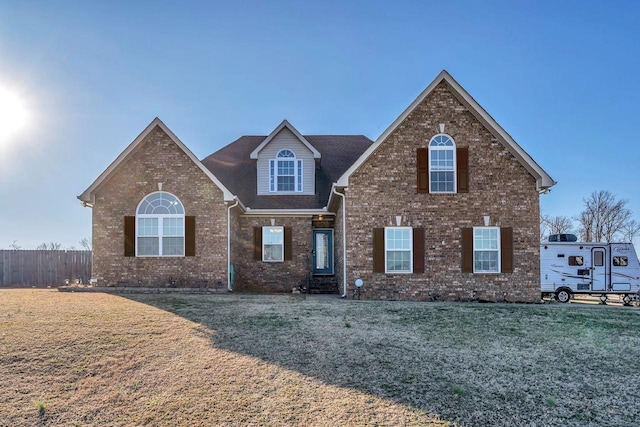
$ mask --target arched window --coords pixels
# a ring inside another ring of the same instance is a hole
[[[156,192],[148,195],[142,200],[138,206],[136,218],[136,256],[185,256],[185,213],[183,205],[176,196],[166,192]]]
[[[277,153],[276,159],[270,160],[270,183],[269,192],[302,192],[303,185],[302,180],[302,160],[296,160],[295,154],[291,150],[283,149]]]
[[[429,144],[429,181],[431,193],[456,193],[456,147],[454,141],[450,136],[444,134],[440,134],[433,137]]]

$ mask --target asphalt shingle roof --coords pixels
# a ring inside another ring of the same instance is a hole
[[[316,166],[315,180],[316,188],[316,195],[257,195],[257,172],[256,168],[257,160],[249,158],[251,153],[267,136],[243,136],[216,152],[203,159],[202,164],[212,172],[231,192],[237,196],[244,205],[253,209],[320,209],[327,205],[332,185],[360,156],[374,142],[362,135],[312,135],[303,137],[321,153],[321,161]]]

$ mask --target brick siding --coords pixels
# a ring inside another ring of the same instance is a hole
[[[540,299],[539,261],[539,198],[534,178],[452,93],[444,80],[429,95],[395,130],[388,138],[352,176],[347,191],[347,248],[349,293],[353,288],[354,279],[361,277],[365,283],[362,296],[366,298],[420,300],[438,299],[447,300],[469,300],[475,290],[479,299],[494,301],[515,301],[534,302]],[[416,148],[427,146],[431,138],[440,132],[439,123],[445,124],[444,133],[452,135],[457,147],[469,147],[469,193],[447,194],[416,194]],[[485,214],[491,216],[491,226],[512,227],[514,236],[514,272],[509,274],[474,274],[461,272],[461,229],[465,227],[482,226]],[[425,227],[425,274],[395,274],[373,273],[373,228],[395,226],[396,215],[402,215],[402,226]]]
[[[503,145],[452,92],[444,80],[411,113],[352,176],[346,190],[347,268],[348,294],[352,292],[356,278],[364,279],[362,298],[420,300],[471,300],[473,291],[481,300],[534,302],[540,299],[539,256],[539,200],[535,179]],[[158,127],[151,131],[133,154],[96,190],[93,211],[93,275],[101,286],[166,287],[174,280],[176,287],[209,289],[223,291],[227,285],[227,210],[222,193],[173,141]],[[270,226],[272,217],[243,214],[238,206],[231,210],[231,250],[235,273],[234,291],[285,292],[305,283],[312,266],[312,216],[274,216],[275,225],[290,227],[292,234],[292,260],[268,264],[254,259],[254,227]],[[184,205],[187,215],[196,217],[196,257],[150,258],[124,257],[124,216],[133,216],[140,201],[148,194],[157,191],[159,182],[163,183],[162,190],[176,195]],[[416,190],[416,150],[427,146],[431,138],[440,132],[439,123],[445,124],[444,132],[452,137],[458,147],[469,148],[469,192],[454,194],[418,194]],[[482,226],[485,214],[490,216],[492,226],[513,228],[513,273],[495,274],[461,273],[461,229],[467,227]],[[373,273],[373,228],[395,226],[396,215],[402,215],[402,226],[425,228],[425,272],[413,274]],[[334,235],[334,270],[342,292],[342,202],[337,199]]]
[[[234,236],[234,246],[235,250],[233,261],[236,271],[236,282],[234,286],[234,291],[268,292],[291,292],[293,288],[305,284],[307,272],[312,268],[312,216],[296,217],[274,217],[276,226],[290,227],[292,235],[292,260],[280,262],[264,262],[254,260],[254,227],[271,226],[271,217],[240,215],[238,222],[239,227]]]
[[[170,285],[170,281],[174,281],[176,287],[190,287],[227,288],[226,252],[227,218],[222,192],[160,128],[156,126],[141,143],[136,152],[119,167],[115,174],[98,188],[92,214],[93,248],[93,276],[97,278],[100,286],[124,286],[161,287]],[[139,202],[148,194],[157,191],[161,181],[163,190],[173,194],[183,203],[186,215],[196,216],[196,257],[124,257],[124,216],[134,216]]]

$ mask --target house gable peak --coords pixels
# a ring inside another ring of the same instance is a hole
[[[223,193],[225,202],[236,198],[209,169],[207,169],[176,135],[156,116],[151,122],[133,141],[102,173],[82,194],[77,197],[83,204],[92,205],[95,200],[95,192],[100,186],[104,182],[118,170],[118,168],[138,150],[145,139],[154,129],[158,128],[164,132],[175,143],[178,148],[182,150],[197,167],[202,170],[205,174]]]
[[[313,159],[320,159],[321,155],[319,151],[292,125],[285,119],[268,135],[262,143],[251,152],[250,157],[252,159],[258,159],[259,154],[262,149],[268,145],[285,127],[304,145],[313,153]]]
[[[530,156],[473,98],[446,70],[442,70],[438,75],[420,94],[376,140],[360,157],[339,179],[336,183],[338,187],[345,187],[349,185],[349,178],[372,154],[428,96],[441,82],[445,81],[452,92],[461,102],[467,105],[471,113],[492,133],[503,142],[505,147],[536,179],[536,186],[539,191],[546,191],[556,183]]]

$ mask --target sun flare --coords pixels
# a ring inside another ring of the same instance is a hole
[[[16,133],[23,129],[27,123],[28,119],[28,113],[21,98],[16,94],[0,86],[0,143],[5,141],[12,137]]]

